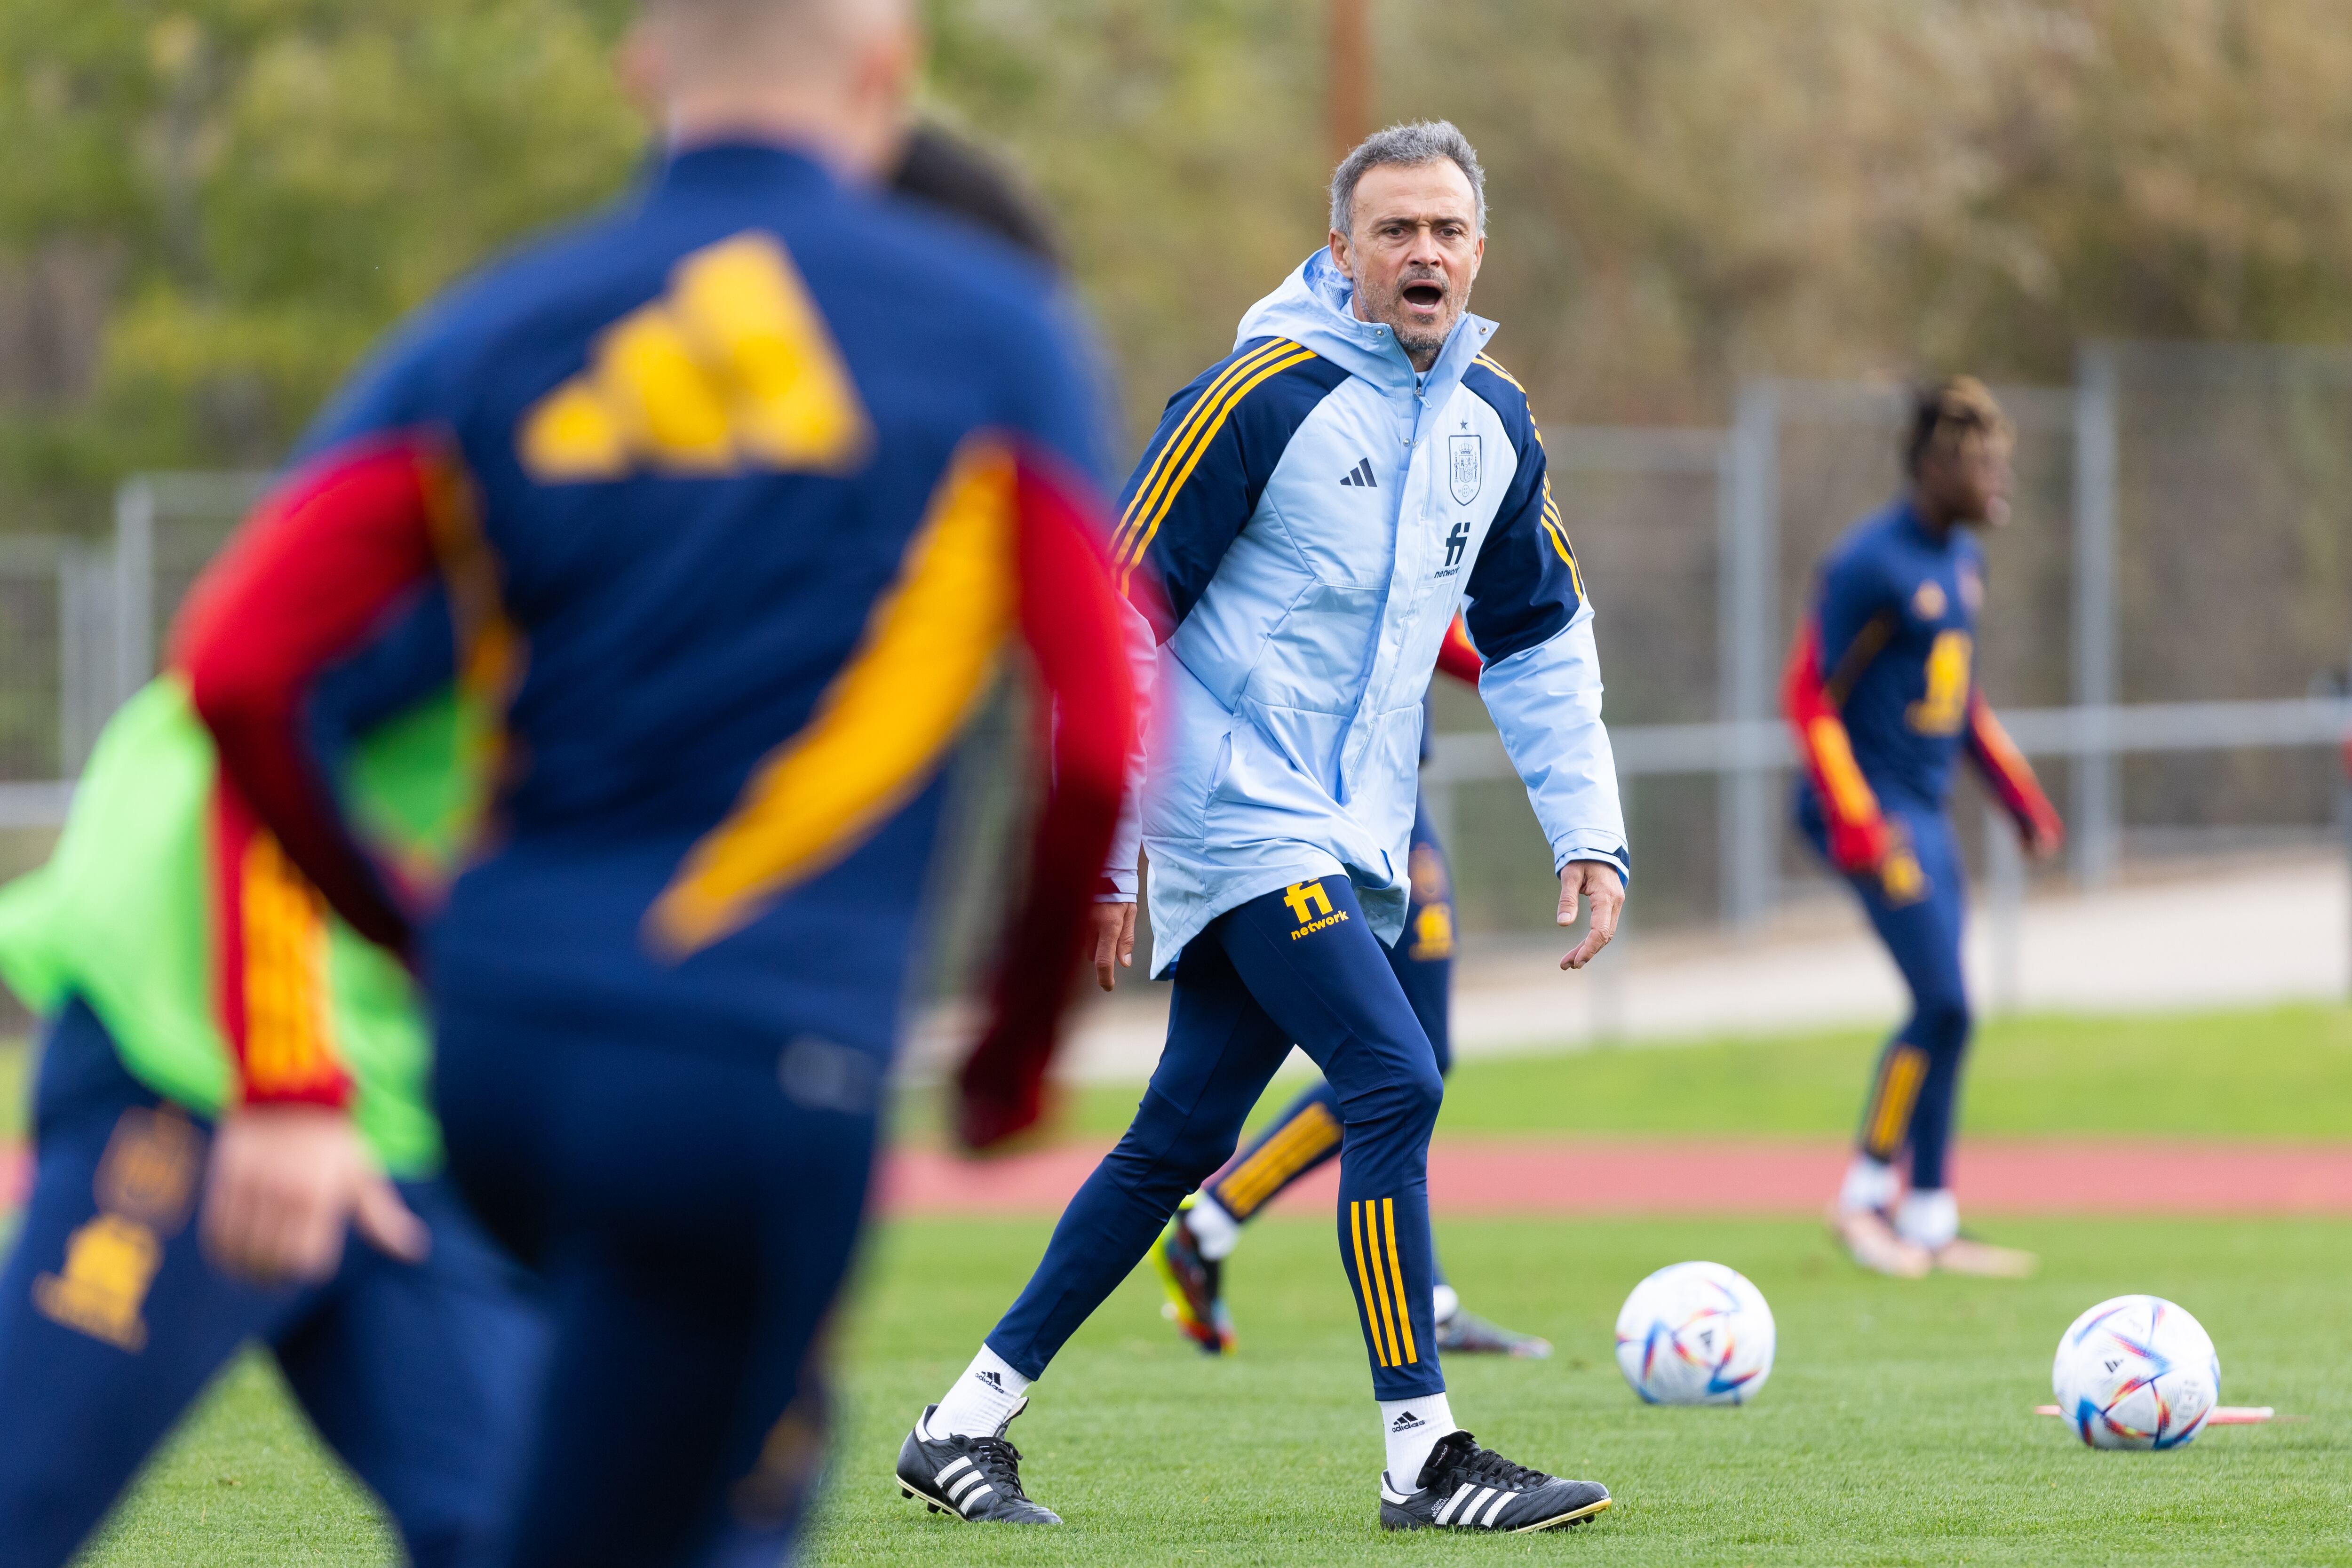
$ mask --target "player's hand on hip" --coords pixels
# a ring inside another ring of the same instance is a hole
[[[1625,898],[1625,886],[1612,862],[1595,860],[1570,861],[1561,871],[1557,923],[1563,928],[1572,925],[1579,919],[1580,897],[1589,905],[1590,921],[1585,939],[1561,959],[1561,969],[1580,970],[1613,939]]]
[[[1131,967],[1137,914],[1137,904],[1132,901],[1096,903],[1092,919],[1092,962],[1100,989],[1107,992],[1114,990],[1117,969]]]
[[[421,1261],[430,1247],[429,1232],[376,1166],[345,1112],[312,1105],[263,1105],[229,1110],[222,1117],[215,1135],[200,1231],[206,1254],[223,1269],[262,1284],[325,1280],[339,1268],[347,1228],[356,1227],[362,1238],[389,1256],[404,1262]]]

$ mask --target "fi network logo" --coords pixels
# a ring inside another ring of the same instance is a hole
[[[1349,920],[1347,911],[1336,910],[1320,880],[1290,885],[1285,894],[1285,901],[1298,921],[1298,928],[1289,933],[1292,940],[1297,940]]]
[[[1454,569],[1459,566],[1471,532],[1471,524],[1466,519],[1456,522],[1447,535],[1444,566],[1448,569]]]

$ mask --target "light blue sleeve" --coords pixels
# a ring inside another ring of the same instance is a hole
[[[1607,860],[1630,882],[1630,858],[1611,743],[1602,719],[1602,685],[1590,608],[1587,604],[1552,637],[1486,666],[1479,690],[1552,849],[1556,872],[1573,860]]]

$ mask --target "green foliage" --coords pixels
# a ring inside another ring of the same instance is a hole
[[[97,351],[84,385],[58,387],[17,411],[0,455],[18,489],[84,493],[135,466],[269,463],[373,338],[460,273],[520,236],[606,197],[624,184],[645,141],[640,121],[621,100],[604,58],[619,8],[569,0],[383,0],[362,6],[320,0],[195,0],[184,5],[13,0],[0,13],[0,127],[13,154],[0,168],[0,240],[19,260],[63,250],[111,279]]]
[[[1139,442],[1171,394],[1230,349],[1239,315],[1325,239],[1320,34],[1317,7],[1222,0],[933,0],[933,106],[969,132],[999,143],[1027,169],[1066,231],[1078,277],[1122,374],[1129,425]]]
[[[1445,8],[1386,0],[1373,8],[1381,116],[1450,115],[1478,141],[1493,176],[1494,242],[1478,301],[1506,323],[1500,351],[1553,420],[1714,419],[1738,373],[1854,374],[1966,363],[2000,375],[2063,380],[2073,342],[2088,334],[2340,340],[2352,305],[2352,45],[2334,0],[1500,0]],[[0,486],[16,527],[78,515],[126,468],[270,461],[373,338],[486,254],[623,187],[646,140],[606,62],[628,0],[7,0],[0,18]],[[1016,155],[1058,215],[1116,363],[1135,436],[1172,390],[1226,347],[1238,313],[1322,239],[1326,143],[1320,7],[1234,0],[932,0],[931,107]]]

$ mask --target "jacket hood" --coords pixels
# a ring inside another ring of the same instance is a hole
[[[1236,344],[1274,335],[1292,340],[1387,392],[1412,394],[1417,374],[1389,327],[1356,319],[1350,309],[1355,283],[1338,269],[1327,248],[1318,248],[1272,292],[1245,311],[1237,331]],[[1427,374],[1420,378],[1422,395],[1432,404],[1441,403],[1495,332],[1496,323],[1465,310]]]

